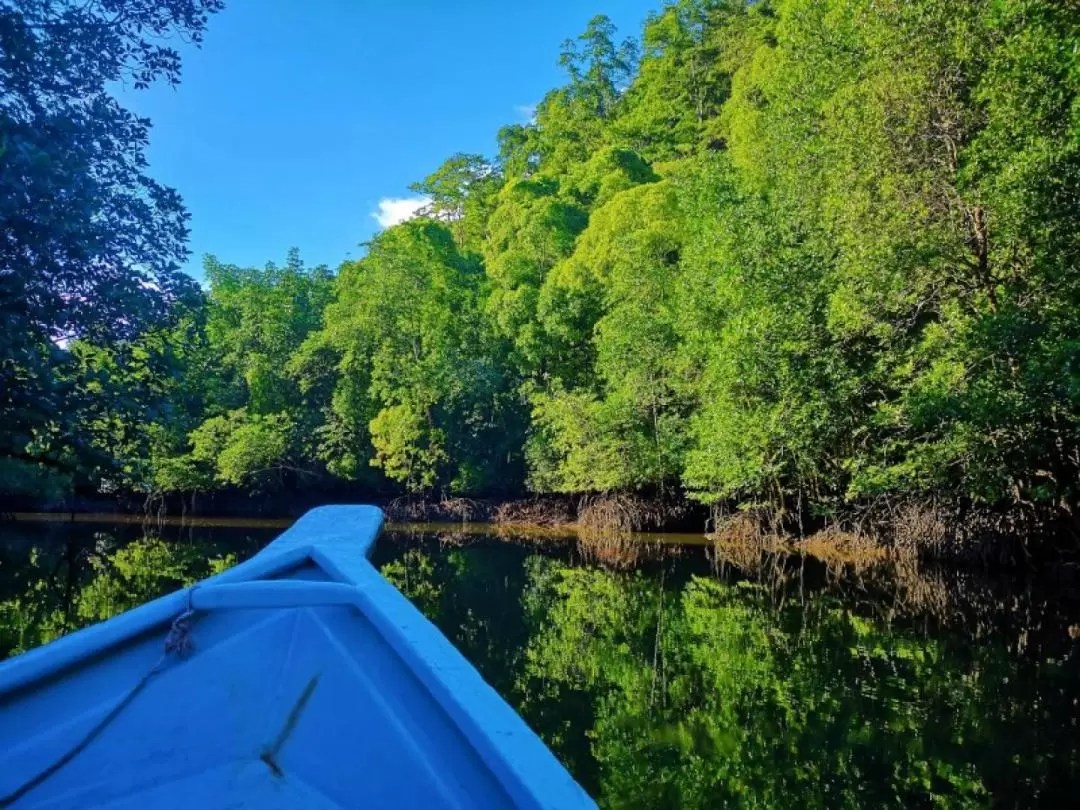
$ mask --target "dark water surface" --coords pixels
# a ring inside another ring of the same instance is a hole
[[[804,558],[762,558],[725,563],[701,548],[661,548],[632,570],[613,570],[591,562],[575,542],[550,535],[531,538],[439,527],[388,530],[376,545],[374,563],[435,623],[536,730],[603,807],[1074,807],[1080,800],[1080,656],[1080,617],[1072,581],[1060,575],[1053,583],[992,581],[970,572],[937,571],[909,563],[856,570],[825,567]],[[279,533],[281,528],[221,526],[144,528],[139,525],[4,523],[0,525],[0,659],[115,614],[248,557]]]

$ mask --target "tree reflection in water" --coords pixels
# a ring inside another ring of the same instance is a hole
[[[213,574],[252,554],[280,530],[270,529],[242,529],[161,527],[151,531],[136,525],[113,525],[54,523],[4,523],[0,525],[0,659],[39,646],[73,630],[110,617]]]
[[[447,545],[435,534],[396,534],[380,544],[384,573],[433,619],[542,736],[604,807],[814,807],[1027,806],[1068,801],[1080,777],[1075,729],[1080,682],[1064,604],[1031,587],[1012,593],[969,572],[894,567],[846,571],[800,559],[763,559],[750,579],[739,569],[712,567],[701,553],[654,561],[631,573],[580,563],[571,549],[539,553],[528,545],[494,541]]]
[[[374,561],[391,581],[433,620],[537,731],[604,807],[792,807],[1051,806],[1071,803],[1080,780],[1076,725],[1080,682],[1074,638],[1078,615],[1066,589],[996,583],[969,572],[880,562],[868,567],[820,566],[807,558],[768,552],[725,560],[694,550],[650,556],[633,571],[586,564],[574,543],[457,531],[388,532],[377,544]],[[277,532],[273,529],[143,533],[131,527],[5,525],[0,536],[0,655],[17,653],[199,579],[251,554]]]

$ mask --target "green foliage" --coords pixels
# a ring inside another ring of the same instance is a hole
[[[429,619],[436,619],[439,614],[439,607],[443,592],[442,584],[435,575],[434,565],[430,557],[418,549],[410,549],[399,559],[384,565],[380,570],[381,574],[411,601],[419,607]]]
[[[1072,166],[1072,114],[1051,99],[1073,98],[1076,90],[1059,37],[1076,28],[1077,15],[1051,3],[1026,4],[1022,17],[974,4],[786,3],[778,4],[772,33],[735,77],[732,98],[724,113],[734,167],[746,186],[764,197],[777,220],[798,235],[797,253],[812,260],[818,278],[808,299],[817,308],[815,333],[793,321],[833,380],[829,386],[816,374],[786,393],[785,403],[835,411],[821,426],[854,439],[812,449],[813,467],[800,475],[853,498],[888,492],[944,491],[983,500],[1072,498],[1062,450],[1073,445],[1053,423],[1075,412],[1067,384],[1074,319],[1058,316],[1071,307],[1078,289],[1060,271],[1072,262],[1064,242],[1040,234],[1065,233],[1053,223],[1072,209],[1058,193],[1080,179]],[[1037,159],[1034,154],[1054,154],[1056,179],[1048,185],[1020,172],[1013,160]],[[1056,200],[1038,228],[1021,212],[1048,194]],[[1024,187],[1025,203],[1007,202],[990,189],[1016,188],[1013,177]],[[1018,61],[1029,67],[1021,79],[1011,66]],[[1037,144],[1022,159],[1020,144]]]
[[[217,480],[223,483],[239,485],[251,482],[262,474],[284,467],[295,427],[287,413],[251,414],[241,409],[226,416],[214,417],[206,421],[191,433],[192,450],[191,459],[211,467]]]
[[[637,53],[636,43],[628,38],[619,44],[615,43],[616,27],[605,15],[597,15],[590,20],[584,32],[574,40],[567,39],[562,46],[559,63],[570,75],[572,96],[585,105],[589,112],[600,119],[609,116],[620,99],[623,84],[628,82],[633,75]]]
[[[192,584],[200,578],[195,572],[206,568],[207,562],[201,549],[197,545],[168,543],[152,536],[132,543],[106,555],[94,555],[90,561],[93,572],[92,580],[80,591],[75,614],[86,622],[100,621],[136,607],[176,588]]]
[[[489,316],[503,336],[510,340],[515,349],[515,364],[529,373],[544,373],[548,366],[568,358],[547,350],[545,337],[537,315],[540,289],[552,267],[572,251],[575,238],[587,223],[587,215],[579,205],[561,200],[557,182],[546,178],[511,181],[499,194],[499,202],[490,219],[484,255],[484,268],[492,287],[487,302]]]
[[[528,446],[535,488],[559,491],[589,491],[644,488],[676,481],[680,473],[684,430],[676,322],[679,302],[670,287],[680,255],[683,227],[673,186],[665,181],[625,189],[591,214],[589,226],[579,237],[573,254],[550,273],[540,293],[540,314],[547,333],[591,360],[590,365],[562,375],[560,383],[533,394],[533,429]]]
[[[38,210],[50,227],[79,222],[56,236],[72,257],[48,267],[25,266],[29,233],[15,232],[14,272],[0,274],[2,458],[7,490],[261,488],[338,478],[418,492],[477,493],[518,490],[679,492],[701,500],[829,509],[886,495],[934,496],[1070,512],[1080,499],[1080,282],[1075,224],[1080,217],[1080,71],[1076,49],[1080,19],[1075,3],[920,0],[673,0],[646,19],[640,41],[620,41],[609,19],[598,16],[560,51],[568,82],[545,95],[532,122],[500,129],[496,158],[457,153],[411,187],[430,201],[415,219],[379,233],[359,260],[307,271],[293,252],[283,268],[241,269],[207,258],[207,293],[170,281],[164,260],[176,246],[177,200],[139,175],[131,144],[106,142],[92,160],[121,171],[110,191],[79,186],[80,211]],[[146,284],[72,248],[100,224],[87,200],[144,189],[151,200],[123,257],[154,269]],[[15,159],[35,189],[63,184],[32,160],[47,112],[24,115],[13,99],[37,91],[29,70],[0,105],[23,149],[0,151],[0,169]],[[56,42],[32,23],[40,5],[9,3],[0,8],[0,35],[53,65]],[[134,37],[181,20],[197,34],[215,3],[198,3],[190,16],[168,16],[184,4],[171,3],[112,36]],[[89,305],[76,308],[64,285],[91,264]],[[112,62],[85,79],[95,94]],[[168,60],[143,69],[175,79]],[[0,212],[8,229],[14,190]]]
[[[269,414],[287,409],[298,398],[295,383],[286,372],[289,359],[308,334],[321,326],[323,313],[332,296],[332,276],[324,266],[307,272],[294,248],[283,268],[270,263],[262,270],[220,264],[213,255],[206,258],[204,268],[210,289],[206,330],[209,349],[218,358],[226,389],[218,397],[227,402],[231,396],[236,405],[244,405],[256,413]]]
[[[590,20],[584,32],[575,39],[567,39],[562,46],[559,63],[570,76],[570,85],[550,91],[537,107],[534,142],[540,168],[550,175],[558,175],[570,170],[574,164],[586,161],[594,150],[605,145],[607,124],[617,114],[623,95],[623,88],[633,75],[637,59],[637,44],[630,39],[615,43],[616,30],[611,20],[602,14]]]
[[[73,339],[104,348],[117,341],[128,341],[166,321],[173,307],[196,296],[196,285],[178,269],[185,255],[186,215],[177,193],[145,175],[149,123],[120,106],[108,88],[121,80],[142,89],[159,80],[175,86],[180,76],[180,54],[163,42],[175,37],[199,44],[208,18],[222,7],[220,0],[176,0],[126,7],[69,0],[6,0],[0,4],[0,234],[0,456],[39,471],[48,467],[53,474],[19,481],[15,489],[26,491],[37,481],[94,483],[103,459],[85,459],[82,408],[98,408],[73,381],[72,357],[63,347]]]
[[[294,249],[283,268],[270,263],[263,270],[223,265],[210,255],[204,262],[209,288],[202,322],[193,326],[193,334],[177,342],[192,353],[175,388],[199,390],[201,398],[189,411],[191,417],[162,420],[161,428],[168,431],[168,441],[159,442],[151,456],[154,488],[185,491],[209,489],[216,485],[259,487],[283,485],[285,472],[304,472],[312,465],[307,438],[320,424],[319,415],[311,406],[311,385],[297,356],[307,337],[318,330],[333,293],[333,277],[324,266],[307,270]]]
[[[717,137],[715,122],[728,95],[734,62],[726,47],[725,34],[730,41],[732,29],[743,14],[744,3],[734,0],[677,0],[649,17],[645,23],[642,40],[643,56],[638,73],[628,91],[623,111],[614,126],[616,138],[630,145],[651,161],[664,161],[686,156],[704,147],[709,148]]]
[[[370,423],[371,439],[375,452],[372,464],[382,468],[391,479],[404,482],[410,490],[421,491],[430,490],[438,480],[438,467],[448,459],[444,449],[446,436],[443,432],[425,423],[425,415],[412,409],[409,404],[396,404],[382,409]]]
[[[463,249],[478,251],[482,243],[485,225],[502,182],[494,167],[482,155],[468,154],[457,154],[448,159],[439,169],[421,182],[412,184],[409,188],[428,197],[431,201],[421,214],[448,223],[459,246]]]
[[[568,186],[583,206],[590,208],[603,205],[619,192],[639,184],[654,181],[658,178],[649,165],[634,151],[619,147],[607,147],[598,151],[587,161],[575,167],[567,176]]]
[[[364,260],[343,267],[337,283],[337,301],[327,310],[325,339],[338,357],[339,376],[331,401],[333,433],[323,438],[338,444],[370,442],[352,452],[370,453],[370,463],[412,491],[428,491],[438,484],[452,489],[464,470],[482,469],[488,478],[478,486],[492,486],[507,469],[503,460],[515,441],[514,415],[507,395],[508,385],[504,346],[483,316],[484,275],[475,256],[460,251],[446,225],[418,219],[377,235]],[[341,472],[359,470],[359,461],[351,461]]]
[[[546,543],[542,552],[526,543],[470,542],[452,532],[400,533],[385,538],[383,572],[425,612],[524,718],[602,807],[754,807],[767,808],[986,807],[1070,797],[1077,770],[1072,719],[1077,659],[1060,606],[1039,596],[1006,619],[980,577],[958,587],[955,570],[942,570],[943,579],[908,570],[880,596],[862,579],[822,587],[812,564],[789,560],[791,578],[761,583],[697,573],[703,560],[683,553],[627,573],[572,564]],[[918,607],[897,596],[936,593]]]

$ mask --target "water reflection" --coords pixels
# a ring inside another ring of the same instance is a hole
[[[1077,612],[1067,590],[1038,583],[994,582],[969,572],[916,566],[827,564],[767,551],[735,559],[698,548],[679,551],[657,544],[634,571],[592,563],[590,550],[554,531],[541,537],[417,527],[387,532],[377,545],[373,562],[438,626],[541,735],[603,807],[806,807],[1055,806],[1071,804],[1079,782]],[[6,524],[0,527],[0,656],[18,652],[203,577],[253,553],[278,530],[208,527],[143,531],[136,526]]]
[[[254,553],[280,531],[269,527],[227,528],[157,525],[152,528],[139,524],[31,523],[0,523],[0,659],[42,645],[68,632],[112,616],[215,573]]]
[[[847,570],[798,558],[765,559],[750,572],[694,553],[660,560],[632,573],[581,563],[576,546],[534,548],[505,542],[471,542],[431,533],[389,534],[378,547],[383,572],[445,632],[542,736],[602,805],[613,807],[787,807],[1054,806],[1071,802],[1080,775],[1076,732],[1078,671],[1063,600],[1036,599],[1030,586],[1014,592],[968,573],[934,571]]]

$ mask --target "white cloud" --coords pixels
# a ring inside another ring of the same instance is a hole
[[[515,113],[520,117],[522,123],[535,123],[537,106],[534,102],[533,104],[527,104],[515,105],[514,108]]]
[[[372,217],[376,219],[381,227],[387,228],[415,217],[420,210],[432,202],[428,196],[415,196],[417,197],[393,198],[383,198],[379,200],[377,210],[372,212]]]

